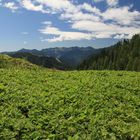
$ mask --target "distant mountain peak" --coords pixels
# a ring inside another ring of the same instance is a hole
[[[16,54],[16,56],[18,55],[18,57],[23,56],[21,57],[31,58],[31,54],[36,56],[32,56],[32,61],[38,60],[41,63],[47,63],[43,60],[47,61],[51,60],[51,62],[49,63],[62,64],[60,65],[64,64],[64,65],[69,67],[70,68],[76,68],[78,64],[82,62],[83,60],[87,58],[91,55],[93,54],[97,54],[100,50],[101,49],[94,49],[94,48],[90,46],[84,47],[72,46],[74,47],[62,47],[48,48],[40,50],[33,49],[33,50],[22,48],[21,50],[12,53],[13,55]],[[53,59],[53,61],[52,62],[51,56]],[[42,57],[42,59],[40,58],[37,57]],[[36,62],[33,63],[37,64]],[[50,65],[54,66],[53,64]],[[17,53],[21,53],[21,54],[19,54]],[[22,53],[26,53],[24,54],[22,54]]]

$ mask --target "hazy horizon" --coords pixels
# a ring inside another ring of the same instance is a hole
[[[108,46],[99,47],[87,46],[57,46],[51,47],[37,48],[29,48],[25,46],[25,47],[17,49],[14,50],[14,49],[3,51],[0,50],[0,52],[11,52],[18,51],[23,49],[28,50],[38,50],[39,51],[45,49],[58,48],[70,48],[75,47],[82,48],[91,47],[95,49],[100,49],[109,47],[113,45],[115,45],[115,43],[118,43],[116,42],[112,44],[111,44]]]

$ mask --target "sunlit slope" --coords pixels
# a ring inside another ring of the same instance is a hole
[[[10,68],[14,67],[25,68],[32,68],[32,69],[36,67],[37,67],[37,66],[30,63],[22,59],[14,58],[11,57],[7,55],[4,55],[0,54],[0,68]]]
[[[140,137],[140,79],[140,73],[132,72],[101,71],[77,71],[69,72],[55,71],[43,69],[16,69],[10,68],[12,69],[0,69],[0,139],[5,140],[13,139],[28,140],[34,139],[39,140],[48,140],[46,139],[55,140],[101,140],[99,139],[108,140],[112,140],[119,139],[124,140],[133,139],[138,140]]]

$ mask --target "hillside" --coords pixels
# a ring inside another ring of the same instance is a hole
[[[31,54],[33,53],[25,52],[15,52],[17,53],[9,54],[9,55],[15,58],[22,58],[34,64],[48,68],[52,68],[64,70],[65,69],[67,69],[67,66],[63,64],[60,60],[53,57],[42,56]]]
[[[30,63],[29,62],[22,59],[16,59],[11,57],[7,55],[0,55],[0,68],[11,68],[15,67],[19,68],[17,67],[22,68],[36,68],[37,66]]]
[[[33,69],[30,65],[30,69],[26,69],[25,64],[30,64],[29,62],[20,64],[22,59],[11,58],[7,56],[2,57],[0,63],[1,64],[0,73],[0,140],[7,140],[13,139],[22,140],[41,139],[48,140],[89,140],[93,139],[97,140],[100,139],[105,140],[110,139],[131,140],[135,139],[136,140],[140,139],[140,115],[139,111],[140,101],[139,95],[140,91],[140,72],[110,71],[66,71],[68,72],[54,70],[42,69],[43,68]],[[13,67],[8,68],[3,65],[3,60],[8,64]],[[18,59],[18,67],[17,65],[17,61]],[[27,62],[24,59],[23,62]],[[15,70],[15,65],[17,66]]]
[[[59,59],[63,64],[64,65],[70,69],[75,69],[83,60],[87,58],[92,54],[96,54],[100,52],[102,50],[98,49],[95,49],[91,47],[71,47],[67,48],[63,47],[58,47],[56,48],[49,48],[41,50],[40,51],[35,49],[31,50],[26,49],[22,49],[16,52],[4,52],[4,54],[8,54],[12,55],[16,53],[31,53],[31,54],[40,56],[45,57],[49,57],[53,58],[52,57],[56,59]]]
[[[78,69],[87,69],[102,70],[106,69],[111,70],[125,70],[136,71],[140,71],[140,35],[138,34],[139,35],[134,35],[132,39],[130,40],[124,40],[119,42],[115,45],[113,46],[102,50],[99,54],[91,56],[91,57],[83,61],[78,67]]]

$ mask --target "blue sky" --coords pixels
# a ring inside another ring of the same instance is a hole
[[[80,46],[84,47],[88,46],[92,46],[96,48],[106,47],[111,45],[115,43],[119,40],[125,38],[131,38],[133,34],[140,33],[140,0],[0,0],[0,51],[13,51],[18,50],[22,48],[33,49],[40,49],[52,47],[61,47]]]

